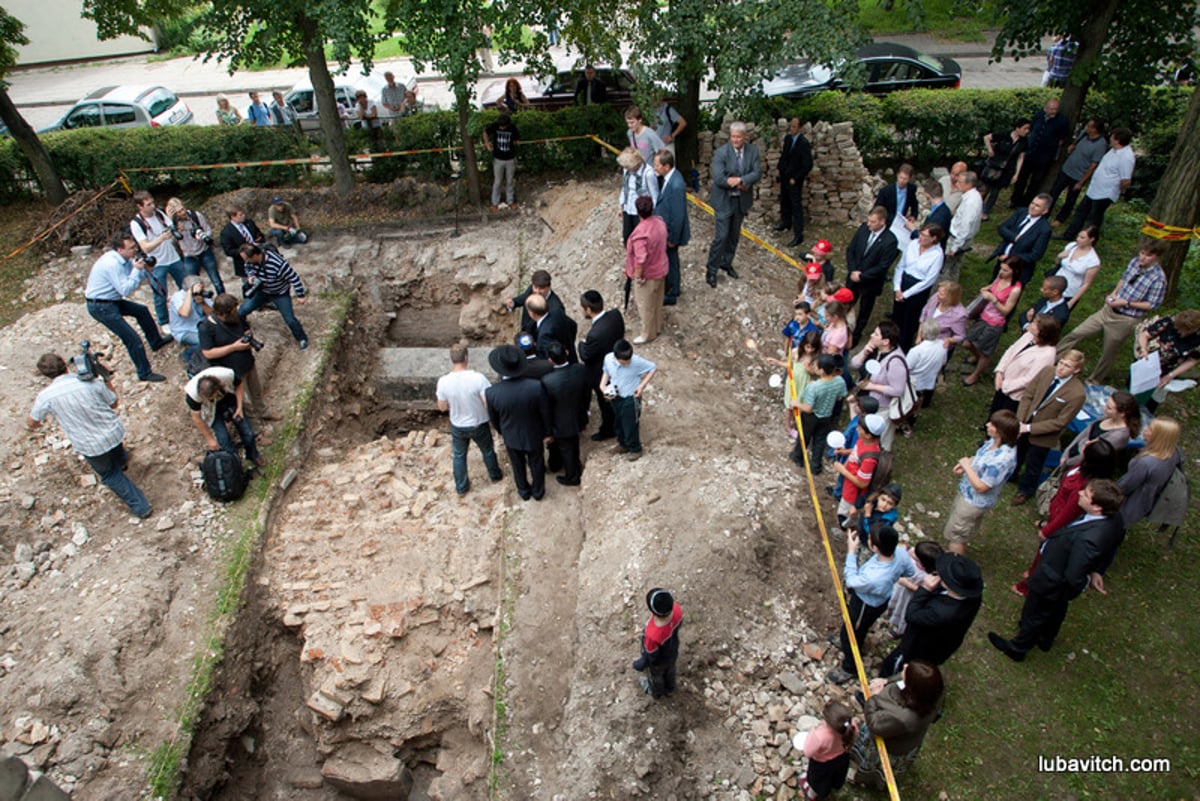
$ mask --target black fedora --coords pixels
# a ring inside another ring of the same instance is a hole
[[[518,377],[524,373],[527,360],[525,354],[516,345],[504,345],[491,350],[488,357],[489,364],[496,373],[505,378],[513,378]]]
[[[967,557],[952,553],[945,553],[937,559],[936,568],[942,583],[953,592],[965,598],[973,598],[978,597],[983,593],[984,585],[980,569],[976,563]]]

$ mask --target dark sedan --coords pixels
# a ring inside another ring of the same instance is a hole
[[[575,92],[579,81],[583,76],[583,69],[560,66],[556,74],[549,79],[542,80],[526,75],[517,77],[531,108],[544,111],[554,111],[575,104]],[[637,81],[628,70],[602,66],[596,66],[596,75],[605,84],[607,104],[623,108],[632,103],[632,92]],[[505,91],[506,80],[499,80],[487,86],[480,96],[481,105],[485,108],[499,108]]]
[[[958,88],[961,83],[962,68],[955,60],[923,53],[905,45],[881,42],[862,46],[856,52],[856,59],[866,73],[866,82],[861,91],[876,94],[918,88]],[[851,87],[839,77],[837,68],[799,63],[786,66],[773,78],[762,83],[765,96],[789,99],[800,99],[827,90],[849,91]]]

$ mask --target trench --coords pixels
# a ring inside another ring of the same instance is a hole
[[[422,631],[452,642],[473,626],[482,644],[473,658],[486,654],[486,663],[467,673],[475,684],[427,701],[415,730],[399,721],[379,721],[368,738],[352,704],[346,717],[332,723],[311,710],[314,663],[306,658],[303,628],[285,625],[277,594],[281,575],[266,554],[289,535],[290,508],[306,496],[308,475],[337,465],[345,454],[380,441],[401,441],[412,432],[449,431],[448,422],[433,402],[436,375],[449,371],[447,344],[462,340],[482,354],[501,337],[481,338],[479,329],[465,332],[460,324],[461,306],[482,295],[493,307],[497,287],[457,284],[452,275],[422,264],[422,256],[385,237],[377,246],[394,250],[389,276],[357,297],[326,374],[317,383],[328,390],[318,393],[306,413],[299,459],[301,478],[275,501],[249,578],[244,605],[227,636],[226,651],[192,742],[178,798],[219,800],[283,798],[316,801],[355,798],[384,798],[413,801],[449,797],[438,785],[444,774],[465,764],[486,766],[490,751],[487,734],[491,719],[467,708],[455,694],[485,695],[491,692],[491,631],[479,621],[494,614],[495,604],[473,615],[446,609],[409,625],[426,624],[403,640],[393,660],[403,661],[405,648],[417,648]],[[342,755],[361,738],[396,766],[395,781],[387,785],[369,779],[334,784],[323,771],[332,755]],[[486,771],[473,767],[476,780],[454,798],[486,798]],[[376,716],[399,716],[385,693]],[[416,277],[394,267],[406,259],[419,266]],[[496,331],[512,321],[496,311]],[[472,358],[472,367],[486,371],[486,358]],[[413,684],[428,677],[412,675]]]

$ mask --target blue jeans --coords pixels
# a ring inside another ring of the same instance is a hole
[[[485,422],[478,426],[470,428],[451,426],[453,469],[456,492],[463,495],[470,487],[467,466],[467,454],[470,441],[474,441],[479,448],[490,478],[495,482],[503,477],[496,455],[489,423]]]
[[[122,443],[100,456],[84,456],[85,460],[98,475],[102,483],[126,503],[132,513],[139,517],[148,517],[151,512],[151,506],[144,494],[128,477],[124,471],[127,464],[127,455]]]
[[[238,315],[244,319],[252,312],[269,302],[273,302],[296,340],[307,340],[307,336],[302,326],[294,314],[291,294],[271,295],[261,290],[244,300],[238,309]]]
[[[154,296],[155,312],[159,325],[169,325],[169,317],[167,305],[168,290],[167,276],[173,277],[178,288],[182,288],[183,279],[186,274],[184,261],[182,259],[170,265],[158,264],[153,268],[151,286]]]
[[[162,347],[166,343],[147,307],[141,304],[122,299],[115,301],[100,301],[88,300],[86,306],[89,314],[119,337],[124,345],[135,367],[139,379],[144,379],[153,372],[141,338],[137,333],[124,319],[128,316],[133,317],[138,323],[152,348]]]
[[[245,415],[237,420],[233,419],[232,412],[236,405],[235,401],[227,404],[219,403],[216,410],[216,417],[210,424],[214,435],[221,449],[237,455],[237,448],[234,444],[228,425],[232,424],[236,429],[240,439],[245,448],[246,459],[257,462],[260,454],[256,447],[255,433]],[[228,411],[229,417],[225,417]]]
[[[640,402],[635,397],[616,397],[611,401],[615,417],[614,421],[616,434],[619,444],[631,452],[639,452],[643,449],[640,440],[639,422]]]
[[[209,247],[197,256],[185,256],[183,260],[185,273],[189,275],[199,275],[199,269],[203,268],[215,292],[222,295],[225,291],[213,250]]]
[[[199,347],[198,333],[194,331],[172,332],[176,341],[184,346],[182,357],[184,362],[188,362]]]

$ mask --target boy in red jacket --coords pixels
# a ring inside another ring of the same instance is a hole
[[[640,678],[642,689],[656,699],[673,694],[676,688],[676,664],[679,648],[678,629],[682,622],[683,614],[682,609],[666,589],[656,588],[649,591],[646,597],[647,605],[652,614],[645,627],[641,648],[641,657],[632,663],[633,670],[646,671],[647,675]]]

